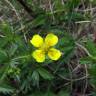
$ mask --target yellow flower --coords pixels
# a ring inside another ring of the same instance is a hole
[[[40,35],[37,35],[39,34],[34,35],[30,41],[33,46],[39,48],[33,52],[32,55],[34,59],[38,62],[44,62],[45,61],[45,57],[46,55],[44,54],[48,54],[48,57],[53,60],[58,60],[60,58],[61,54],[62,53],[58,50],[54,48],[51,47],[55,46],[58,42],[58,37],[52,33],[48,34],[45,38],[44,40]]]

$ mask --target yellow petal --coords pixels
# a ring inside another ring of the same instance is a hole
[[[37,34],[35,35],[34,35],[30,41],[33,46],[38,47],[42,46],[43,42],[43,38],[39,35]]]
[[[60,58],[61,54],[62,53],[58,50],[54,48],[52,48],[48,51],[48,55],[50,59],[54,60],[58,60]]]
[[[36,59],[37,62],[44,62],[45,60],[45,53],[41,50],[35,50],[32,54],[33,58]]]
[[[45,39],[45,41],[46,45],[50,47],[51,46],[52,46],[56,45],[58,41],[58,37],[55,35],[51,33],[47,35]]]

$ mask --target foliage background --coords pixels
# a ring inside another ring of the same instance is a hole
[[[96,34],[96,30],[95,26],[96,22],[96,0],[0,0],[0,96],[96,96]],[[44,37],[47,33],[51,32],[55,34],[59,37],[59,42],[56,48],[60,49],[63,53],[63,55],[58,61],[54,62],[48,59],[43,63],[38,63],[32,58],[31,54],[34,49],[30,43],[29,41],[34,34],[39,34]]]

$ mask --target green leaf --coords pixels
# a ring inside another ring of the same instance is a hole
[[[7,55],[5,51],[0,49],[0,63],[1,63],[7,59]]]
[[[37,27],[42,25],[45,24],[45,19],[43,15],[39,15],[41,16],[36,17],[33,21],[26,25],[28,26],[28,25],[32,27]]]
[[[91,55],[96,56],[96,45],[92,42],[94,41],[88,40],[85,46]]]
[[[11,45],[11,46],[8,52],[10,56],[16,55],[15,54],[15,53],[17,50],[18,46],[14,43],[12,44]]]
[[[65,5],[66,11],[69,11],[67,10],[71,11],[79,5],[80,1],[81,0],[68,0],[68,1]]]
[[[4,32],[4,34],[8,35],[12,33],[12,30],[10,25],[6,22],[2,22],[0,28],[1,26],[1,28]]]
[[[13,93],[14,91],[14,90],[11,86],[4,84],[4,81],[3,84],[0,84],[0,93],[9,94],[9,93]]]
[[[73,13],[70,12],[66,14],[61,18],[61,20],[65,20],[66,22],[70,21],[74,22],[78,21],[82,20],[81,21],[86,19],[81,13],[71,12]]]
[[[46,69],[42,68],[38,68],[37,70],[42,78],[49,80],[52,80],[54,78],[52,74],[47,71]]]
[[[94,85],[95,88],[96,86],[96,77],[92,77],[91,75],[90,83]]]
[[[92,64],[92,60],[91,57],[84,57],[80,59],[80,64]]]
[[[96,64],[90,64],[90,67],[88,68],[89,74],[92,74],[90,75],[96,77]]]
[[[37,85],[38,87],[39,83],[39,73],[37,71],[33,71],[32,75],[31,79],[32,77],[33,85]]]
[[[10,23],[4,22],[2,22],[0,26],[1,29],[0,29],[2,33],[5,37],[6,39],[10,41],[11,39],[12,41],[13,36],[13,32],[12,27],[8,24]]]
[[[0,36],[0,48],[2,48],[8,43],[8,39],[7,41],[5,37],[3,37],[1,38]]]
[[[67,35],[66,35],[60,39],[59,40],[58,44],[55,46],[62,51],[66,52],[72,49],[73,49],[73,48],[75,44],[74,42],[75,42],[71,36]]]
[[[61,0],[55,0],[54,3],[55,10],[62,10],[64,7],[62,3],[62,2],[59,1]]]

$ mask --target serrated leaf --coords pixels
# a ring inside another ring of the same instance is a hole
[[[49,80],[51,80],[55,77],[45,69],[43,68],[38,68],[37,70],[42,78]]]
[[[13,93],[14,89],[10,86],[6,84],[2,83],[1,85],[0,83],[0,93],[9,94],[9,93]]]
[[[39,83],[39,73],[37,71],[33,71],[32,75],[31,79],[32,77],[33,85],[37,85],[38,87]]]

